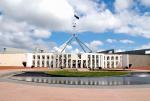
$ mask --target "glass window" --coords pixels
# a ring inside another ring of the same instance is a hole
[[[47,59],[49,59],[49,56],[47,56]]]
[[[33,55],[33,59],[35,59],[35,55]]]
[[[44,61],[42,61],[42,67],[44,67]]]
[[[39,58],[37,59],[40,59],[40,55],[36,56]]]
[[[40,61],[37,61],[37,65],[39,68],[40,64]]]
[[[109,60],[109,56],[107,56],[107,60]]]
[[[114,56],[113,57],[112,55],[111,60],[114,60]]]
[[[43,54],[42,59],[45,59],[45,56]]]
[[[116,56],[116,60],[118,60],[118,56]]]

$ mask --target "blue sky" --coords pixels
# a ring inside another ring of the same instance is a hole
[[[62,1],[56,0],[55,1],[49,0],[41,1],[39,0],[31,2],[30,0],[20,0],[20,2],[17,0],[11,2],[8,0],[3,0],[0,4],[0,48],[8,47],[21,48],[28,50],[32,50],[38,47],[50,51],[59,51],[63,48],[62,44],[70,38],[73,32],[77,34],[80,39],[89,47],[94,51],[98,51],[110,49],[114,49],[117,51],[133,50],[134,49],[150,48],[150,1],[148,0],[87,0],[83,1],[79,0],[60,0]],[[81,48],[74,42],[68,46],[66,50],[70,52],[82,52]],[[74,13],[80,16],[80,18],[77,22],[77,27],[76,31],[73,31],[71,26],[74,18],[73,17]],[[24,7],[28,6],[28,8]]]

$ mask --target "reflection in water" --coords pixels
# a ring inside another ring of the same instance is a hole
[[[124,77],[104,77],[96,78],[92,77],[94,78],[78,77],[13,77],[13,79],[15,79],[23,81],[32,82],[41,83],[56,84],[74,85],[89,85],[104,86],[109,86],[124,85],[128,85],[143,84],[150,84],[150,77],[141,77],[131,76],[128,76]]]

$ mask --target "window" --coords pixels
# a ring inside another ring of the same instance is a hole
[[[111,60],[114,60],[114,56],[113,57],[112,55]]]
[[[45,56],[43,54],[42,59],[45,59]]]
[[[95,57],[93,54],[92,56],[93,60]]]
[[[110,59],[108,55],[107,58],[108,61]]]
[[[32,65],[35,66],[35,61],[34,62],[33,60]]]
[[[65,53],[64,58],[66,59],[67,58]]]
[[[81,54],[78,54],[78,58],[81,59]]]
[[[51,59],[53,59],[53,56],[51,56]]]
[[[47,56],[47,59],[49,59],[49,56]]]
[[[88,60],[90,63],[90,55],[88,55]]]
[[[33,55],[33,59],[35,59],[35,55]]]
[[[40,67],[40,61],[37,61],[37,67]]]
[[[107,63],[107,68],[111,67],[110,66],[110,63],[108,61]]]
[[[40,55],[36,56],[39,58],[37,59],[40,59]]]
[[[42,67],[44,67],[44,61],[42,61]]]
[[[114,68],[114,62],[111,63],[111,68]]]
[[[48,68],[49,66],[49,61],[46,62],[47,66]]]
[[[76,66],[76,60],[73,60],[72,63],[72,67],[75,68]]]
[[[117,67],[119,65],[117,60],[116,65]]]
[[[118,56],[116,56],[116,60],[118,60]]]
[[[68,54],[68,58],[71,58],[71,54]]]

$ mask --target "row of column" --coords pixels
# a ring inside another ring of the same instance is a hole
[[[80,62],[80,68],[83,68],[83,65],[85,61],[85,65],[86,67],[84,68],[98,68],[96,67],[106,68],[110,67],[110,68],[112,67],[112,63],[114,63],[113,65],[114,68],[117,67],[118,64],[121,64],[120,61],[121,63],[121,59],[119,55],[118,54],[118,58],[116,61],[116,54],[114,57],[113,55],[113,60],[111,60],[111,58],[112,56],[109,56],[109,60],[107,60],[106,55],[88,54],[83,56],[85,57],[83,59],[81,55],[81,59],[77,58],[79,57],[77,55],[76,58],[72,58],[71,54],[65,54],[57,55],[59,54],[54,55],[56,54],[48,55],[48,54],[46,55],[35,55],[35,57],[37,58],[33,59],[34,63],[35,68],[36,67],[38,66],[37,62],[39,61],[40,64],[39,67],[52,67],[53,65],[53,68],[65,67],[66,68],[73,68],[73,65],[74,63],[72,62],[77,61],[75,62],[75,68],[79,68],[78,65],[79,60]],[[43,60],[42,56],[46,57]],[[38,59],[38,56],[40,56],[40,59]],[[49,56],[49,59],[47,59],[47,56]],[[109,66],[107,65],[108,63],[109,61]],[[118,63],[117,65],[116,63],[117,61]],[[44,64],[42,63],[43,61],[44,63]],[[49,64],[47,63],[48,61],[49,63]],[[105,60],[104,58],[105,55]]]

